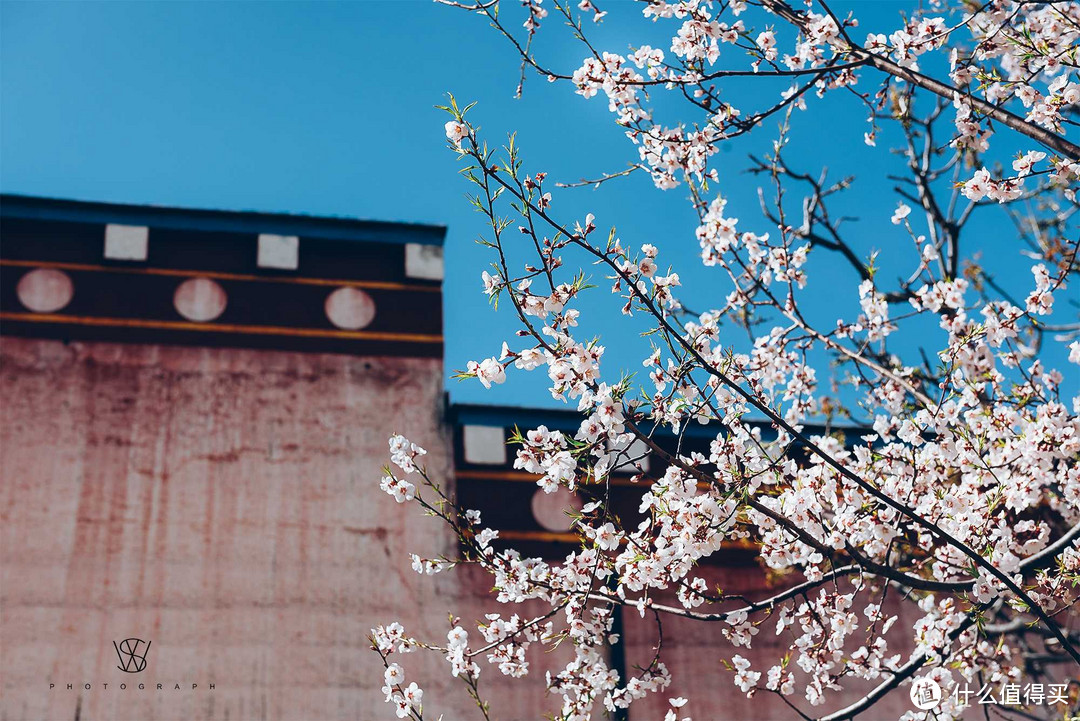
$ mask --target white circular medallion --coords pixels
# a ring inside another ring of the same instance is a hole
[[[227,303],[227,296],[223,288],[216,282],[210,279],[200,277],[187,280],[180,284],[177,288],[174,295],[174,306],[179,314],[190,321],[199,322],[207,322],[218,318],[225,310]]]
[[[548,494],[542,489],[538,489],[531,499],[531,507],[534,518],[543,528],[553,532],[565,532],[571,529],[574,521],[569,514],[579,512],[584,505],[579,497],[563,486],[559,486],[555,492]]]
[[[344,287],[334,290],[326,299],[324,307],[326,315],[333,325],[344,330],[356,330],[366,327],[374,320],[376,309],[373,299],[366,293],[358,288],[350,287]]]
[[[24,307],[36,313],[50,313],[63,309],[71,300],[74,293],[73,283],[68,275],[61,270],[39,268],[30,271],[21,277],[16,286],[17,297]]]

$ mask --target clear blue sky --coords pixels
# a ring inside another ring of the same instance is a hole
[[[443,114],[433,108],[451,90],[461,101],[479,101],[474,117],[492,141],[516,129],[530,171],[545,170],[553,180],[568,180],[624,168],[637,154],[615,126],[603,99],[584,100],[567,86],[528,78],[524,100],[512,98],[519,72],[508,45],[478,17],[427,2],[294,3],[290,2],[4,2],[0,3],[0,183],[3,192],[106,201],[309,213],[438,223],[448,225],[446,303],[447,371],[464,367],[467,360],[496,354],[515,326],[507,310],[493,314],[479,288],[488,253],[473,242],[483,223],[462,198],[466,188],[442,135]],[[887,220],[898,200],[884,176],[899,166],[884,151],[888,138],[875,151],[861,144],[863,114],[846,97],[827,100],[802,119],[789,157],[816,174],[825,162],[839,174],[858,173],[858,183],[837,208],[865,220],[855,225],[860,251],[881,248],[885,261],[911,241]],[[699,267],[693,218],[682,189],[660,194],[645,177],[556,195],[556,206],[578,219],[591,210],[601,225],[617,225],[624,242],[659,244],[694,292],[689,299],[704,308],[717,273]],[[813,307],[830,318],[842,307],[851,319],[857,312],[854,275],[824,252],[811,260]],[[609,375],[617,379],[619,366],[639,371],[642,342],[631,332],[609,333],[619,305],[599,289],[585,308],[590,328],[605,331]],[[1030,287],[1029,261],[1019,258],[1015,238],[989,210],[970,233],[1006,275],[1012,267],[1017,289]],[[589,31],[599,47],[619,51],[646,41],[668,47],[636,8],[612,6],[610,19]],[[527,381],[519,371],[507,384],[487,393],[476,382],[446,382],[455,401],[551,405],[539,376]],[[756,179],[732,173],[721,180],[730,215],[743,218],[748,229],[766,230],[757,210]],[[576,68],[581,54],[552,17],[541,31],[539,49],[554,67]],[[897,27],[903,2],[856,4],[865,30]],[[771,132],[759,141],[726,148],[734,167],[742,167],[746,152],[764,149]],[[729,91],[752,108],[754,87],[744,82]]]

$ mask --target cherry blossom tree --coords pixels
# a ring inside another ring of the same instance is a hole
[[[646,622],[671,615],[722,626],[729,646],[717,649],[716,669],[738,693],[777,695],[796,719],[852,719],[923,678],[947,685],[979,679],[1039,682],[1080,677],[1080,634],[1073,623],[1080,575],[1080,326],[1067,284],[1080,267],[1075,187],[1080,171],[1080,148],[1074,142],[1080,98],[1080,4],[966,0],[914,3],[891,34],[859,34],[858,14],[837,14],[825,1],[731,0],[613,4],[609,12],[639,14],[650,36],[660,28],[671,44],[602,50],[589,41],[590,28],[609,14],[592,2],[446,2],[486,19],[521,67],[520,95],[530,76],[565,85],[584,98],[605,98],[633,160],[627,168],[580,183],[556,184],[527,163],[513,136],[500,148],[481,137],[471,109],[451,99],[445,131],[488,227],[482,238],[494,262],[481,278],[492,303],[512,306],[520,330],[488,358],[469,363],[459,377],[489,387],[528,372],[547,373],[552,397],[575,406],[583,418],[576,435],[537,427],[517,436],[515,467],[536,474],[545,492],[565,488],[588,499],[574,523],[582,545],[558,562],[526,557],[500,541],[477,512],[457,505],[447,480],[428,475],[421,448],[395,435],[382,490],[449,525],[460,541],[456,556],[412,559],[417,573],[443,573],[462,563],[480,566],[494,578],[493,611],[478,625],[452,619],[445,639],[414,639],[396,622],[372,630],[372,645],[386,665],[385,696],[401,718],[436,718],[415,682],[407,684],[407,651],[440,653],[487,718],[479,677],[546,673],[550,690],[562,698],[559,720],[598,718],[670,686],[661,641],[652,664],[624,678],[606,660],[615,610],[628,606]],[[831,209],[854,180],[791,165],[784,153],[791,135],[813,125],[822,96],[841,94],[866,128],[858,137],[833,138],[833,146],[860,142],[904,160],[905,174],[894,178],[899,203],[879,221],[910,235],[908,260],[883,267]],[[712,275],[710,308],[691,310],[678,274],[656,245],[621,238],[610,224],[560,213],[559,195],[645,173],[659,191],[684,193],[699,219],[695,237],[667,241],[694,244]],[[700,564],[734,539],[753,542],[761,565],[784,579],[774,596],[751,601],[710,587],[698,574]],[[851,271],[860,313],[818,324],[806,310],[809,254],[828,254]],[[648,327],[638,360],[604,358],[602,339],[577,337],[578,320],[607,299]],[[1015,296],[979,262],[980,240],[966,231],[974,213],[996,213],[1010,229],[1027,296]],[[625,449],[646,448],[640,524],[626,526],[607,503],[612,468],[642,461]],[[533,51],[542,32],[569,32],[581,47],[581,66],[557,69]],[[714,157],[726,142],[751,133],[770,136],[772,150],[737,168]],[[740,654],[761,630],[790,636],[791,653],[757,668]],[[662,433],[682,435],[694,423],[716,431],[708,453],[674,454],[655,441]],[[732,208],[723,193],[740,169],[761,181],[760,207]],[[526,651],[561,644],[573,650],[565,666],[531,669]],[[861,436],[804,433],[806,425],[843,417],[866,422]],[[724,85],[737,76],[759,84],[753,106],[734,106]],[[1077,705],[1075,686],[1041,710],[1056,719]],[[949,696],[935,710],[936,718],[960,718],[971,701]],[[863,690],[852,703],[824,716],[817,710],[852,686]],[[898,623],[884,598],[919,610],[915,624]],[[688,718],[694,699],[671,698],[667,719]],[[517,603],[542,602],[544,613],[519,616]],[[927,322],[940,329],[941,345],[927,349]],[[1057,371],[1044,362],[1051,350],[1072,365]],[[766,439],[751,419],[770,423],[776,438]],[[675,106],[683,116],[662,123]]]

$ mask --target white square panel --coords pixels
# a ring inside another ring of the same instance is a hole
[[[442,246],[407,243],[405,249],[405,277],[428,280],[444,280],[443,250]]]
[[[612,459],[620,462],[612,469],[627,472],[635,472],[638,465],[644,472],[649,472],[649,448],[641,439],[634,438],[628,445],[625,441],[619,444],[609,443],[609,451],[620,454]]]
[[[269,234],[259,234],[258,241],[257,266],[261,268],[265,268],[289,270],[297,270],[299,266],[299,236],[285,236]]]
[[[106,259],[133,261],[146,261],[148,256],[148,227],[113,224],[107,224],[105,230],[105,238],[104,255]]]
[[[463,429],[463,437],[464,453],[466,462],[487,465],[501,465],[507,463],[507,448],[504,428],[487,426],[465,425]]]

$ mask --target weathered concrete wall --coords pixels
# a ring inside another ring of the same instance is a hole
[[[445,639],[447,611],[454,611],[469,628],[487,612],[515,613],[486,596],[491,579],[468,569],[426,578],[410,571],[407,553],[452,553],[454,540],[441,524],[397,503],[377,490],[390,432],[401,431],[428,449],[427,464],[441,478],[451,473],[449,435],[441,422],[443,368],[437,360],[372,358],[246,350],[54,342],[4,337],[0,343],[0,501],[2,554],[0,648],[3,721],[80,718],[92,721],[171,719],[365,720],[394,718],[381,693],[382,667],[365,640],[371,626],[399,619],[420,639]],[[677,679],[669,694],[634,705],[630,719],[662,719],[669,695],[692,698],[686,710],[698,719],[777,719],[791,715],[774,696],[745,699],[719,664],[717,647],[729,649],[719,625],[664,619],[664,658]],[[559,699],[545,694],[543,672],[553,659],[536,654],[528,680],[506,680],[486,664],[481,681],[497,719],[535,721],[558,708]],[[426,688],[425,701],[451,721],[479,717],[460,684],[451,679],[444,660],[424,652],[403,658],[408,676]],[[627,612],[626,634],[628,663],[647,665],[656,642],[655,623]],[[705,571],[727,591],[766,594],[763,576],[751,568]],[[122,673],[112,642],[131,637],[152,641],[145,672]],[[769,624],[746,655],[761,671],[784,650]],[[908,710],[902,693],[888,715]]]
[[[452,466],[441,418],[443,371],[437,360],[371,358],[278,352],[103,344],[73,344],[6,337],[0,341],[2,569],[0,645],[3,721],[50,719],[380,719],[394,716],[381,695],[382,667],[365,640],[371,626],[399,618],[421,638],[446,638],[446,608],[477,617],[488,607],[454,574],[420,578],[408,568],[407,552],[449,552],[453,540],[439,524],[395,503],[377,489],[390,432],[402,431],[429,450],[428,464],[444,477]],[[442,659],[414,653],[406,668],[450,718],[465,718],[470,702]],[[544,702],[541,676],[504,694],[504,718],[533,717]],[[131,637],[152,641],[147,670],[136,675],[120,672],[113,641]]]

